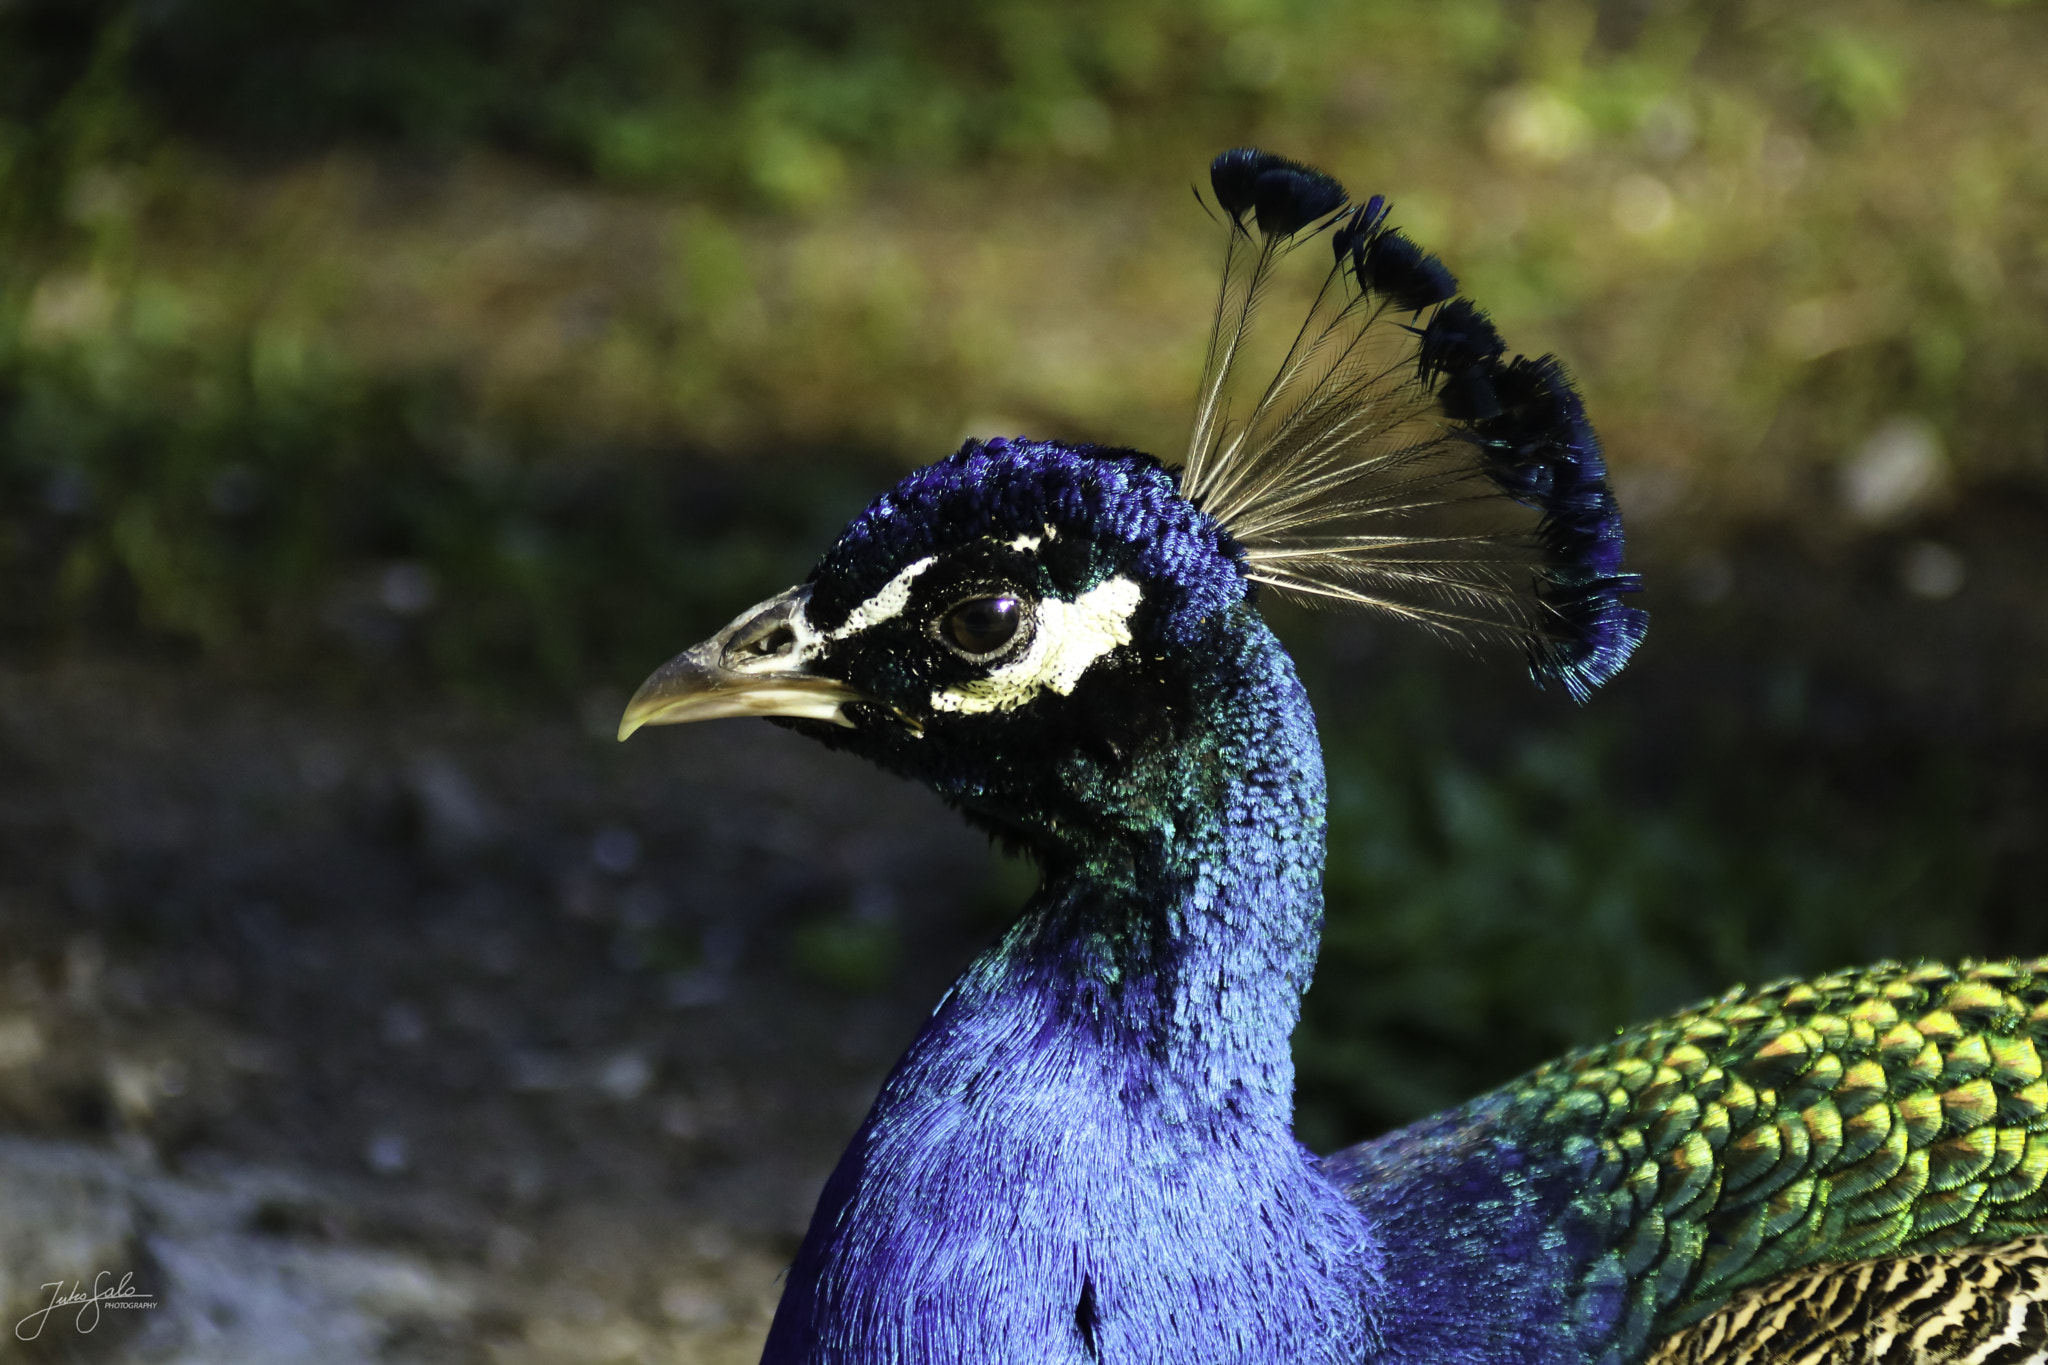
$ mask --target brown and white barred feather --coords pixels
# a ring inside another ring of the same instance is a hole
[[[1738,1294],[1711,1315],[1655,1344],[1644,1365],[2043,1365],[2048,1362],[2048,1238],[2027,1238],[1989,1247],[1825,1265],[1786,1275]]]

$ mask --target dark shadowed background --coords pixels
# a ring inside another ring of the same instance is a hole
[[[59,1279],[132,1269],[161,1302],[86,1331],[62,1315],[8,1359],[222,1361],[750,1361],[818,1181],[923,1011],[1032,885],[920,794],[751,721],[610,741],[622,701],[652,666],[795,578],[867,496],[970,435],[1038,434],[1180,451],[1221,241],[1187,194],[1217,149],[1254,142],[1326,166],[1444,256],[1518,349],[1566,357],[1606,438],[1654,625],[1636,664],[1586,709],[1530,688],[1511,659],[1466,656],[1376,622],[1274,608],[1324,717],[1333,793],[1329,939],[1299,1042],[1304,1139],[1327,1149],[1456,1101],[1557,1051],[1730,985],[1881,957],[2048,952],[2048,80],[2048,5],[1967,0],[1432,0],[881,0],[353,0],[0,0],[0,1310],[14,1323]]]

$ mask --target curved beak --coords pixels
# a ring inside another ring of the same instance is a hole
[[[868,700],[864,694],[838,680],[807,671],[820,642],[803,618],[802,608],[809,595],[808,587],[796,587],[747,610],[716,635],[665,664],[644,682],[626,706],[617,734],[621,742],[642,727],[739,716],[782,716],[821,720],[852,727],[842,708],[846,702]]]

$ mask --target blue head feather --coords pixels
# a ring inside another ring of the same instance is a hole
[[[1150,456],[1126,449],[997,438],[966,441],[956,453],[913,472],[854,517],[812,573],[811,616],[818,625],[832,627],[883,584],[903,564],[946,547],[984,538],[1034,534],[1053,526],[1048,572],[1060,591],[1077,595],[1117,572],[1135,573],[1148,584],[1146,627],[1161,632],[1161,643],[1185,644],[1196,624],[1239,602],[1247,590],[1240,549],[1226,531],[1180,497],[1175,475]]]
[[[958,717],[923,706],[934,675],[919,655],[921,601],[827,662],[879,703],[853,706],[854,728],[791,723],[917,778],[1038,856],[1046,879],[1013,928],[959,979],[893,1072],[827,1185],[787,1281],[763,1360],[769,1365],[1143,1361],[1411,1365],[1584,1365],[1641,1334],[1612,1275],[1599,1144],[1507,1113],[1493,1100],[1319,1163],[1293,1139],[1290,1040],[1320,935],[1325,790],[1312,714],[1288,658],[1255,613],[1243,549],[1149,457],[1126,451],[999,439],[978,443],[909,476],[855,518],[809,579],[809,625],[834,632],[912,566],[933,559],[919,585],[951,572],[1068,600],[1122,577],[1142,590],[1128,645],[1095,664],[1068,695],[1043,694],[1015,712]],[[1503,416],[1492,430],[1503,475],[1549,460],[1552,485],[1579,477],[1550,444],[1582,442],[1572,395],[1545,361],[1502,366]],[[1597,502],[1559,497],[1553,531],[1563,552],[1601,531]]]
[[[1365,244],[1381,232],[1390,206],[1383,195],[1373,195],[1363,204],[1356,206],[1340,225],[1333,230],[1332,243],[1337,266],[1341,268],[1348,259],[1354,259]],[[1361,279],[1361,288],[1366,287]]]
[[[1404,311],[1415,313],[1452,298],[1457,292],[1457,280],[1437,256],[1426,253],[1402,234],[1385,226],[1389,207],[1383,196],[1375,195],[1356,208],[1333,234],[1332,243],[1339,270],[1347,264],[1361,292],[1380,296]]]

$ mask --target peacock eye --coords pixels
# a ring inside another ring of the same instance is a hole
[[[978,659],[985,658],[1001,650],[1015,638],[1024,619],[1024,609],[1018,598],[1008,595],[993,595],[966,600],[954,606],[943,619],[941,627],[943,638],[962,654]]]

